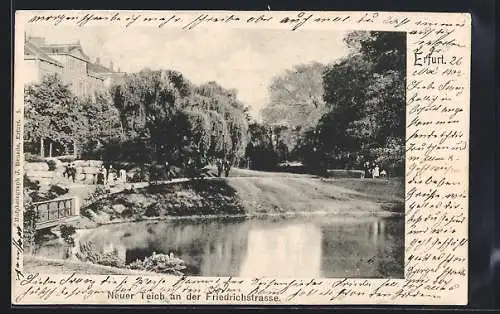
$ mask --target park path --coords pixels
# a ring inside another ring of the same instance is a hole
[[[83,201],[89,197],[99,186],[94,184],[74,183],[65,178],[62,178],[56,182],[69,188],[68,193],[60,197],[71,197],[76,196]],[[229,174],[229,178],[236,178],[234,177],[242,178],[265,177],[310,177],[312,176],[298,174],[278,172],[270,172],[233,168]],[[118,193],[131,188],[142,188],[148,186],[148,182],[129,182],[125,183],[121,183],[103,186],[109,189],[110,194]],[[156,181],[157,184],[172,184],[192,180],[188,178],[176,178],[168,181],[162,180]],[[211,167],[209,175],[205,180],[215,180],[213,179],[221,180],[215,174],[216,170]]]
[[[360,214],[375,214],[381,211],[380,203],[374,198],[369,195],[362,193],[333,184],[327,183],[318,178],[304,176],[300,177],[275,175],[277,176],[233,177],[227,179],[229,185],[234,189],[246,208],[259,212],[274,208],[274,212],[318,213],[341,214],[349,214],[353,215]]]

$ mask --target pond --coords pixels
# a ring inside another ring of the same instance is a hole
[[[154,253],[174,254],[185,261],[187,265],[187,275],[250,277],[264,276],[277,277],[330,277],[403,278],[404,256],[404,219],[400,217],[396,218],[315,216],[289,219],[245,219],[241,218],[221,219],[185,219],[165,221],[146,221],[102,226],[82,236],[81,242],[92,241],[101,251],[114,252],[127,263],[149,256]]]

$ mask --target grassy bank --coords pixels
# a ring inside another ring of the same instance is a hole
[[[229,215],[244,214],[244,209],[239,199],[236,195],[236,191],[226,184],[225,180],[221,179],[213,180],[194,180],[169,184],[153,185],[131,191],[127,190],[113,194],[81,209],[83,216],[98,223],[106,223],[118,220],[139,220],[157,217],[178,216]]]
[[[313,213],[346,214],[375,214],[385,211],[402,211],[404,188],[402,180],[334,179],[321,179],[308,176],[285,176],[274,172],[259,176],[234,177],[206,180],[194,180],[136,188],[132,192],[127,190],[110,195],[82,209],[82,214],[89,220],[99,224],[116,222],[171,217],[202,216],[250,216],[266,214]]]
[[[367,178],[363,179],[341,178],[343,179],[324,179],[323,181],[343,188],[352,190],[360,193],[359,196],[378,202],[387,202],[404,203],[405,185],[404,178],[374,179]]]

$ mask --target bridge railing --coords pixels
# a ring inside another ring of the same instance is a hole
[[[40,227],[45,224],[59,221],[65,218],[74,217],[80,215],[80,206],[78,197],[73,197],[69,198],[61,198],[52,200],[33,203],[38,214],[37,226]]]

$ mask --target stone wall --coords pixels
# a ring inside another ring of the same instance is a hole
[[[52,183],[63,180],[63,174],[68,163],[64,163],[55,158],[47,158],[47,162],[24,162],[24,171],[29,180],[33,180],[40,181],[40,183]],[[102,161],[92,160],[77,160],[73,162],[77,170],[77,175],[74,182],[91,184],[95,183],[98,172],[103,163]],[[50,170],[48,161],[52,161],[55,166],[55,170]]]

